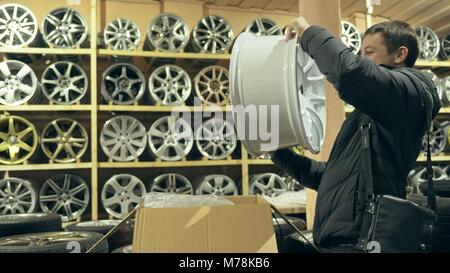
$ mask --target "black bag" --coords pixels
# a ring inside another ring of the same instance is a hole
[[[362,216],[362,225],[360,235],[356,247],[358,250],[366,252],[391,253],[406,253],[427,252],[431,252],[432,236],[436,218],[436,197],[433,188],[433,174],[431,160],[429,130],[431,122],[431,109],[432,101],[431,94],[427,92],[421,93],[422,102],[426,112],[427,136],[428,143],[427,150],[427,176],[428,208],[416,204],[410,201],[387,195],[375,196],[373,192],[373,182],[371,165],[370,140],[370,118],[364,115],[361,123],[362,145],[361,149],[362,165],[362,182],[359,186],[358,197],[364,210]],[[426,91],[426,87],[419,78],[409,73],[404,73],[411,78],[415,77]]]

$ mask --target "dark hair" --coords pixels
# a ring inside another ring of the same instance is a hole
[[[388,22],[385,22],[374,25],[365,31],[364,37],[369,34],[382,33],[384,37],[384,42],[388,50],[389,55],[399,49],[402,45],[403,46],[407,47],[409,51],[407,56],[405,60],[405,65],[408,67],[413,67],[418,57],[419,53],[419,49],[416,34],[409,24],[401,21],[392,21]]]

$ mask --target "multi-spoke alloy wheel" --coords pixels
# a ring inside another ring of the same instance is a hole
[[[447,141],[447,137],[441,125],[435,121],[433,121],[432,125],[429,131],[430,133],[430,145],[431,155],[436,155],[440,153],[444,150]],[[427,152],[427,134],[425,134],[422,141],[422,151],[426,156]]]
[[[361,36],[358,30],[354,25],[349,22],[345,21],[341,21],[341,38],[342,42],[350,48],[354,53],[358,53],[361,48],[362,40]]]
[[[42,187],[39,196],[40,208],[46,213],[53,213],[60,214],[63,221],[71,221],[81,216],[88,206],[89,202],[89,189],[86,182],[79,176],[71,174],[59,174],[61,175],[56,175],[47,180]]]
[[[217,174],[212,175],[208,175],[200,178],[196,184],[195,191],[196,195],[214,195],[218,196],[231,195],[238,195],[238,187],[234,181],[229,177],[225,175]]]
[[[246,27],[245,31],[249,32],[254,33],[257,35],[267,36],[268,35],[282,35],[282,32],[280,28],[273,20],[266,18],[258,18],[254,20]]]
[[[151,75],[149,79],[149,90],[151,99],[156,103],[167,106],[174,106],[183,104],[189,97],[191,93],[192,85],[191,80],[189,76],[186,71],[179,67],[175,65],[165,65],[156,69]]]
[[[211,15],[205,17],[201,19],[195,27],[193,31],[193,41],[192,41],[195,51],[205,52],[210,53],[223,53],[227,51],[230,47],[232,43],[234,37],[233,32],[229,23],[223,18],[219,16]]]
[[[221,66],[214,65],[206,67],[199,72],[194,79],[195,89],[196,94],[200,99],[203,103],[223,106],[228,104],[229,100],[229,75],[228,70]]]
[[[36,18],[34,14],[27,8],[21,5],[13,3],[15,4],[7,4],[0,6],[0,46],[7,48],[14,48],[23,47],[28,45],[32,43],[36,37],[38,32],[38,26]]]
[[[111,177],[104,186],[101,195],[101,200],[104,207],[108,214],[120,219],[126,216],[137,206],[143,202],[146,191],[144,183],[138,178],[129,174],[119,174]]]
[[[36,75],[28,65],[20,61],[12,60],[8,60],[0,63],[0,102],[1,104],[14,106],[33,101],[37,96],[40,88]]]
[[[103,74],[103,77],[101,91],[102,97],[108,102],[112,102],[113,104],[128,105],[135,103],[142,97],[145,91],[145,78],[141,71],[136,67],[130,64],[122,63],[118,64],[111,65]]]
[[[448,105],[450,105],[450,76],[447,77],[443,79],[442,80],[443,98],[444,102]]]
[[[107,47],[114,50],[131,50],[136,49],[139,43],[140,39],[140,32],[138,26],[132,21],[128,19],[122,18],[117,18],[109,23],[105,28],[104,33],[104,40]]]
[[[450,33],[447,34],[441,38],[441,45],[440,54],[442,59],[446,60],[450,59]]]
[[[38,135],[34,125],[25,119],[17,116],[7,116],[0,119],[0,163],[5,164],[18,164],[24,162],[32,156],[36,150],[38,145]]]
[[[0,215],[11,214],[26,213],[30,213],[34,212],[37,204],[37,193],[30,182],[26,180],[19,178],[10,177],[0,180]]]
[[[193,132],[189,123],[182,119],[171,116],[167,116],[159,119],[154,122],[148,132],[148,138],[149,146],[153,155],[165,161],[176,161],[185,158],[192,148],[194,140],[193,139]]]
[[[84,19],[78,11],[70,8],[59,8],[50,12],[45,16],[42,27],[44,39],[49,46],[60,48],[75,48],[81,46],[87,37],[87,27]]]
[[[430,28],[422,26],[415,28],[417,37],[419,44],[419,59],[430,61],[436,59],[439,53],[440,49],[440,42],[438,37],[435,32],[433,32]]]
[[[284,181],[281,177],[275,174],[271,173],[266,173],[264,174],[253,175],[251,178],[249,192],[252,195],[260,194],[263,195],[273,197],[277,196],[287,191],[287,186]]]
[[[166,174],[163,174],[155,178],[151,186],[151,192],[175,193],[180,194],[193,194],[193,188],[191,182],[185,177],[179,174],[170,173]]]
[[[151,50],[156,50],[166,52],[178,52],[183,50],[187,44],[189,40],[190,32],[188,26],[179,16],[169,13],[163,13],[153,19],[149,26],[147,37],[145,44],[144,49]]]
[[[206,121],[197,129],[196,136],[196,145],[198,149],[202,155],[209,159],[217,160],[224,159],[231,155],[235,149],[237,145],[237,139],[233,124],[227,121],[222,119],[213,118]]]
[[[433,83],[436,88],[436,90],[440,99],[442,100],[444,94],[444,88],[442,83],[439,77],[431,70],[423,70],[421,71],[429,75],[430,75],[431,79]]]
[[[74,104],[81,100],[86,94],[88,87],[88,79],[84,70],[77,64],[67,61],[59,61],[48,66],[42,75],[41,84],[42,82],[42,91],[49,100],[57,104],[67,105]]]
[[[67,163],[74,162],[81,158],[85,153],[88,146],[88,134],[84,127],[78,122],[74,120],[66,118],[61,118],[53,121],[44,128],[41,138],[41,147],[45,154],[50,160],[61,163]]]
[[[137,159],[145,149],[147,141],[146,129],[140,121],[130,116],[121,115],[113,118],[107,121],[103,127],[100,137],[100,142],[103,152],[110,158],[117,161],[129,161]]]

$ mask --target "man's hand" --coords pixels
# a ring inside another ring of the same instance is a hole
[[[298,37],[301,37],[302,35],[310,26],[309,24],[304,17],[301,16],[293,20],[287,25],[286,32],[286,41],[287,41],[295,37],[295,34],[293,33],[297,33]]]

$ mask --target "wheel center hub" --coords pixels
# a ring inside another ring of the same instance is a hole
[[[5,81],[5,83],[6,85],[9,90],[15,90],[19,87],[20,83],[20,80],[15,76],[9,76]]]
[[[220,89],[220,85],[219,81],[215,80],[213,80],[212,82],[211,80],[210,87],[213,92],[218,92]]]
[[[69,28],[69,25],[65,22],[61,22],[59,26],[58,25],[58,30],[61,32],[65,33],[68,32]]]
[[[61,199],[64,201],[68,201],[69,197],[68,194],[65,193],[61,195]]]
[[[129,88],[130,86],[130,81],[126,78],[120,78],[118,82],[118,83],[120,89],[125,90]]]
[[[20,26],[19,22],[14,19],[10,21],[7,24],[7,29],[12,32],[17,32],[19,30]]]
[[[70,80],[64,77],[60,79],[59,83],[60,87],[65,88],[67,88],[70,84]]]
[[[8,138],[8,142],[10,145],[14,145],[18,143],[18,140],[16,136],[11,136]]]
[[[6,199],[7,204],[14,205],[16,202],[17,204],[17,201],[15,197],[11,196],[9,196],[7,200]]]

